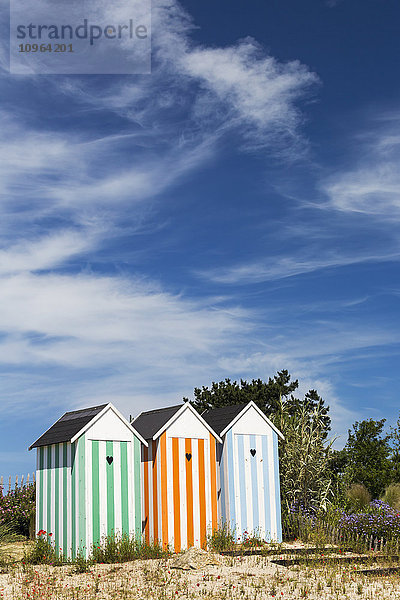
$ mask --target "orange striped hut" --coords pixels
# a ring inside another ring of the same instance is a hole
[[[189,403],[141,413],[131,424],[148,443],[148,447],[142,447],[142,480],[143,492],[142,496],[143,532],[147,542],[159,542],[165,548],[169,547],[177,552],[192,546],[205,547],[207,534],[217,527],[217,476],[216,443],[221,441],[219,437],[208,424]]]

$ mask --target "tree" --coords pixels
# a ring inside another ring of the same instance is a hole
[[[282,398],[286,398],[296,390],[298,386],[298,380],[290,381],[291,377],[287,370],[282,370],[266,383],[260,379],[254,379],[250,382],[241,379],[239,383],[232,381],[228,378],[218,383],[212,382],[211,388],[205,386],[194,389],[194,400],[190,401],[192,405],[200,414],[208,409],[249,402],[253,401],[263,412],[269,416],[279,411]],[[184,401],[188,401],[188,398],[183,398]]]
[[[280,455],[281,493],[283,507],[288,511],[293,507],[308,512],[315,512],[326,509],[328,500],[331,493],[331,480],[328,466],[332,441],[326,445],[327,428],[331,426],[327,416],[327,410],[321,398],[315,405],[306,400],[297,404],[297,409],[294,413],[292,408],[283,405],[281,419],[281,429],[286,439],[280,445]]]
[[[391,427],[390,430],[391,431],[390,436],[391,456],[390,456],[392,471],[392,483],[400,483],[400,415],[395,427]]]
[[[344,448],[346,455],[346,466],[344,472],[344,482],[347,488],[354,483],[364,484],[374,498],[378,498],[392,479],[392,470],[390,458],[391,451],[389,435],[382,435],[386,419],[376,420],[370,419],[354,423],[352,427],[354,429],[348,431],[348,439]]]

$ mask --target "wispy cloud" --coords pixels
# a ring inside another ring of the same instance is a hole
[[[328,207],[346,213],[357,213],[387,222],[398,223],[400,218],[400,176],[399,172],[400,150],[400,121],[398,115],[391,115],[379,122],[373,121],[369,123],[370,129],[357,136],[353,141],[354,149],[352,153],[353,163],[350,168],[339,170],[322,182],[322,190],[328,196],[329,202]]]
[[[344,252],[333,250],[325,253],[310,255],[300,251],[295,251],[289,256],[269,256],[267,260],[250,262],[198,272],[199,276],[205,279],[216,283],[245,285],[251,283],[259,283],[269,281],[274,281],[327,269],[339,268],[364,263],[372,263],[398,260],[400,256],[400,248],[396,251],[371,254],[373,253],[358,254],[354,252],[348,255]]]

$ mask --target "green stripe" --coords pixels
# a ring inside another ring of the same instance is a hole
[[[60,547],[59,522],[59,504],[60,500],[59,495],[59,450],[59,444],[56,444],[55,447],[55,508],[54,506],[55,514],[55,524],[54,539],[56,555],[58,556]]]
[[[110,536],[114,535],[114,471],[114,461],[109,464],[106,460],[107,482],[107,535]],[[113,441],[106,441],[106,456],[113,456]]]
[[[134,437],[134,480],[135,502],[135,533],[136,539],[140,540],[141,534],[141,496],[140,479],[141,457],[141,446],[140,442],[138,438]]]
[[[85,464],[85,436],[83,435],[78,439],[79,475],[79,487],[78,491],[79,497],[79,506],[78,510],[79,518],[78,524],[79,528],[79,550],[81,554],[86,555],[86,509],[85,486],[85,473],[86,469]]]
[[[72,558],[74,559],[76,556],[76,459],[76,443],[72,443],[71,446],[71,542]]]
[[[99,545],[100,541],[100,494],[99,471],[99,441],[92,441],[92,516],[93,538],[93,545]]]
[[[128,467],[128,457],[127,450],[128,442],[124,441],[120,442],[121,468],[121,504],[122,526],[122,533],[128,535],[129,535],[129,502]]]
[[[52,499],[51,476],[52,471],[51,456],[51,446],[47,446],[47,466],[46,464],[47,470],[47,517],[46,528],[47,534],[51,533],[55,533],[51,531],[51,517]]]
[[[44,447],[40,447],[38,450],[39,454],[39,510],[38,527],[39,531],[44,529],[44,524]]]
[[[67,450],[68,446],[67,443],[63,443],[63,467],[62,471],[63,479],[63,555],[66,557],[68,554],[68,504],[67,481],[68,483],[68,457]]]

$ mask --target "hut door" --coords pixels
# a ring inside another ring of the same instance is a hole
[[[209,454],[209,441],[205,439],[185,438],[173,437],[171,441],[172,451],[172,476],[169,482],[172,500],[169,512],[169,522],[172,526],[171,531],[174,547],[176,551],[193,546],[205,546],[207,530],[210,518],[210,483]]]
[[[132,518],[131,511],[134,504],[132,479],[132,444],[128,441],[113,441],[91,440],[91,483],[89,491],[92,501],[88,503],[92,513],[91,522],[93,537],[93,543],[97,544],[106,536],[118,534],[130,534]]]
[[[255,535],[265,538],[266,534],[270,529],[270,507],[271,503],[270,492],[270,464],[268,444],[268,437],[264,435],[235,434],[235,492],[236,534],[242,538]]]

